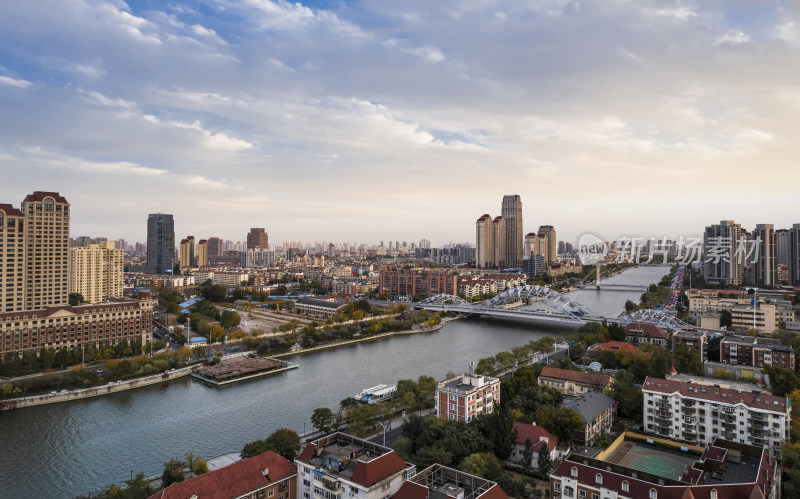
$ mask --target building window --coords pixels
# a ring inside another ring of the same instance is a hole
[[[627,492],[629,491],[629,484],[627,481],[623,481],[621,485],[621,487],[622,491]]]
[[[592,499],[600,499],[598,494],[594,493],[592,493],[591,498]]]
[[[657,499],[657,493],[655,489],[651,488],[649,492],[649,499]]]
[[[553,487],[555,492],[561,492],[561,483],[557,482],[555,482]]]
[[[586,499],[586,491],[582,490],[579,490],[578,493],[578,498],[581,499]]]
[[[578,471],[577,467],[572,467],[571,470],[571,476],[574,477],[578,477]]]
[[[270,490],[268,493],[268,497],[270,498],[274,496],[275,491],[274,490]]]
[[[568,497],[572,497],[574,493],[574,491],[573,487],[569,486],[565,486],[563,495]]]
[[[603,482],[602,475],[598,473],[595,478],[597,484],[602,484]]]
[[[710,499],[717,499],[718,497],[717,493],[717,489],[712,489],[710,492]]]

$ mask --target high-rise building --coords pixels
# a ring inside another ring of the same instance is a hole
[[[147,268],[149,272],[154,273],[172,272],[173,267],[175,248],[174,221],[172,214],[158,214],[149,214],[148,219],[147,244]]]
[[[773,286],[777,285],[777,266],[775,236],[774,224],[758,224],[753,234],[754,244],[758,244],[757,253],[757,258],[755,262],[755,283],[759,286]]]
[[[20,311],[24,309],[25,257],[25,235],[24,231],[25,223],[23,213],[9,204],[0,204],[0,313]]]
[[[476,266],[482,268],[494,267],[494,243],[492,225],[492,217],[488,214],[483,214],[476,222],[476,247],[475,252]]]
[[[790,237],[789,283],[792,286],[800,286],[800,223],[795,223],[789,231]]]
[[[492,228],[494,248],[494,257],[493,257],[495,266],[502,267],[508,266],[508,262],[506,260],[508,254],[506,245],[507,243],[507,226],[506,222],[502,216],[496,216],[492,223]]]
[[[218,237],[209,237],[208,240],[208,256],[222,256],[223,248],[223,244],[222,240]]]
[[[195,241],[194,236],[190,236],[180,241],[180,247],[179,262],[181,268],[186,267],[190,267],[194,265],[195,249]]]
[[[543,254],[547,263],[553,263],[558,261],[557,245],[556,232],[553,226],[547,225],[543,225],[539,227],[538,233],[540,238],[544,237],[545,252]]]
[[[527,233],[524,239],[524,243],[523,258],[530,258],[531,255],[536,254],[534,250],[537,240],[537,233]]]
[[[121,249],[124,253],[127,249],[127,244],[125,240],[126,239],[119,239],[116,243],[116,248]]]
[[[264,250],[268,250],[268,235],[265,231],[265,228],[251,228],[250,232],[247,235],[247,244],[246,248],[247,250],[259,248]]]
[[[25,217],[25,273],[24,310],[35,310],[68,303],[69,213],[69,202],[57,193],[37,191],[23,199],[21,210]]]
[[[505,222],[505,249],[504,266],[513,267],[518,267],[522,258],[523,252],[523,223],[521,199],[519,195],[505,195],[502,204],[501,216]]]
[[[780,229],[775,231],[776,262],[776,265],[782,265],[789,266],[791,251],[791,239],[790,232],[785,229]]]
[[[731,221],[723,220],[718,224],[705,227],[703,247],[704,259],[704,280],[709,283],[725,285],[738,286],[742,284],[742,275],[744,260],[739,247],[741,243],[742,233],[741,225]]]
[[[208,240],[203,239],[199,241],[198,246],[197,261],[197,266],[202,267],[208,266],[209,258],[209,247]]]
[[[122,249],[115,248],[115,242],[104,242],[100,244],[92,244],[87,247],[74,247],[70,249],[69,293],[81,293],[86,303],[100,303],[111,297],[118,297],[123,296],[123,275],[124,253]]]

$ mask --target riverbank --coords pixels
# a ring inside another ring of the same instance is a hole
[[[459,319],[461,317],[452,317],[450,318],[443,318],[439,324],[424,328],[399,331],[395,331],[359,338],[330,343],[314,347],[297,349],[289,352],[268,355],[271,357],[276,358],[288,357],[296,355],[344,346],[357,343],[395,336],[408,335],[431,332],[439,330],[448,322]]]
[[[35,406],[85,399],[152,385],[191,375],[193,367],[185,367],[150,376],[129,380],[112,382],[105,385],[76,390],[63,390],[59,392],[4,400],[0,400],[0,411],[4,411]]]

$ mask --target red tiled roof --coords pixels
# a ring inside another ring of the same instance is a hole
[[[498,222],[503,220],[503,217],[502,216],[498,216],[494,218],[494,222]]]
[[[669,339],[669,335],[662,329],[652,324],[640,323],[630,323],[625,326],[626,333],[635,332],[641,332],[652,338]]]
[[[483,214],[477,221],[479,222],[487,220],[491,220],[491,216],[488,214]]]
[[[481,495],[481,499],[510,499],[507,495],[499,485],[496,484],[491,487],[485,493]]]
[[[185,481],[171,485],[165,489],[151,496],[150,499],[184,499],[194,496],[204,499],[226,499],[240,496],[293,476],[297,474],[296,465],[274,452],[270,451]],[[269,468],[269,479],[263,475],[262,471]]]
[[[4,212],[7,216],[19,216],[19,217],[23,216],[23,214],[20,210],[15,208],[10,204],[0,204],[0,211]]]
[[[369,487],[382,480],[389,477],[402,470],[406,467],[405,463],[396,452],[392,451],[366,462],[358,460],[354,469],[352,477],[353,482],[366,487]]]
[[[42,309],[13,312],[0,313],[0,321],[9,320],[26,317],[32,319],[48,317],[60,311],[66,311],[75,315],[83,315],[87,313],[91,313],[95,310],[99,311],[107,311],[114,308],[121,308],[131,307],[135,309],[141,308],[141,304],[136,300],[120,297],[111,297],[106,302],[95,304],[85,304],[76,306],[62,305],[53,306]]]
[[[391,499],[427,499],[429,491],[427,487],[417,483],[409,481],[406,481],[394,495]]]
[[[313,458],[316,451],[316,444],[312,443],[306,446],[297,459],[298,460],[305,463],[310,463],[311,459]]]
[[[613,340],[606,343],[600,345],[596,347],[596,350],[615,351],[640,351],[640,349],[633,345],[627,342],[619,341],[613,341]]]
[[[713,386],[694,384],[686,382],[647,377],[642,387],[643,391],[655,392],[665,394],[679,393],[685,397],[690,397],[695,399],[708,400],[734,405],[741,403],[748,407],[782,413],[786,413],[788,398],[776,396],[769,394],[742,392],[733,389],[719,388]]]
[[[591,379],[590,378],[589,374],[579,371],[574,371],[547,366],[543,368],[540,377],[549,378],[587,384],[593,384],[597,381],[600,381],[603,385],[607,385],[611,379],[609,376],[601,374],[599,380]]]
[[[23,203],[28,202],[36,202],[43,201],[47,197],[53,197],[56,203],[60,203],[69,204],[67,200],[58,193],[57,192],[35,191],[34,193],[27,195],[23,201]]]
[[[518,422],[514,422],[514,427],[517,431],[516,443],[525,444],[526,439],[529,439],[533,445],[534,449],[537,453],[544,443],[541,439],[546,437],[547,441],[548,453],[553,451],[557,443],[557,438],[550,433],[545,429],[536,425]]]

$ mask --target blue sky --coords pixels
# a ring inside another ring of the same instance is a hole
[[[568,241],[585,229],[605,234],[676,235],[701,232],[703,226],[730,217],[749,227],[761,222],[783,227],[800,221],[797,117],[800,112],[800,7],[790,2],[698,1],[372,1],[295,3],[265,0],[130,1],[114,0],[34,1],[5,4],[0,29],[0,199],[16,205],[32,190],[59,190],[73,205],[72,233],[144,241],[146,214],[159,211],[175,214],[177,236],[243,238],[249,226],[266,226],[272,241],[364,241],[429,239],[436,243],[474,240],[474,222],[482,213],[498,214],[503,194],[522,195],[526,232],[549,223]]]

